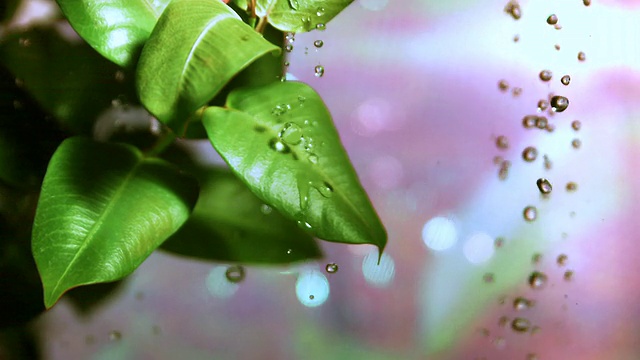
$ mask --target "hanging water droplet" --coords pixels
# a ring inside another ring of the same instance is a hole
[[[316,15],[319,17],[324,15],[325,11],[326,10],[322,7],[318,7],[316,10]]]
[[[514,299],[513,306],[514,310],[519,311],[527,310],[528,309],[534,306],[534,302],[523,297],[518,297]]]
[[[320,31],[324,31],[326,29],[326,25],[323,23],[320,23],[316,24],[316,29]]]
[[[537,218],[537,208],[533,206],[527,206],[523,211],[523,215],[525,220],[529,222],[532,222],[536,220]]]
[[[330,263],[326,265],[325,269],[327,273],[332,273],[332,274],[337,272],[339,268],[337,264],[335,263]]]
[[[549,70],[542,70],[539,74],[539,78],[543,81],[550,81],[552,78],[552,72]]]
[[[578,120],[574,120],[571,124],[572,127],[575,131],[579,131],[581,127],[581,122]]]
[[[568,192],[572,192],[577,190],[577,183],[573,182],[568,182],[566,185],[566,189]]]
[[[293,48],[293,45],[289,44],[288,43],[285,47],[285,51],[288,52],[292,52]]]
[[[553,14],[549,16],[546,21],[547,21],[547,24],[552,25],[553,25],[557,24],[558,20],[558,17],[554,14]]]
[[[314,67],[315,76],[318,77],[322,77],[324,74],[325,69],[324,68],[322,65],[318,65]]]
[[[581,140],[577,139],[573,139],[572,142],[572,147],[576,149],[580,148],[581,146]]]
[[[540,289],[545,286],[548,279],[546,275],[546,274],[543,273],[538,271],[533,271],[530,275],[528,279],[528,282],[531,288],[536,289]]]
[[[586,59],[586,54],[582,51],[578,53],[578,57],[577,55],[579,61],[585,61]]]
[[[520,19],[522,15],[520,6],[518,2],[514,0],[510,0],[506,5],[504,9],[505,12],[510,15],[513,19],[518,20]]]
[[[294,10],[298,10],[299,6],[299,4],[298,0],[289,0],[289,4],[292,9]]]
[[[229,282],[234,283],[238,283],[244,280],[245,275],[245,271],[243,267],[239,265],[234,265],[228,267],[225,273],[225,276]]]
[[[568,260],[568,256],[565,254],[560,254],[557,258],[557,264],[560,266],[565,266]]]
[[[274,138],[270,140],[269,145],[270,148],[278,152],[283,154],[287,154],[291,152],[289,146],[282,142]]]
[[[496,138],[496,146],[500,149],[508,149],[509,145],[509,144],[508,140],[506,136],[501,135]]]
[[[553,111],[558,112],[562,112],[568,108],[569,104],[569,100],[565,97],[556,95],[551,98],[550,104],[551,106]]]
[[[260,210],[262,214],[267,215],[271,214],[273,209],[272,208],[272,207],[266,204],[262,204],[260,207]]]
[[[115,341],[120,340],[122,336],[121,332],[114,330],[109,333],[109,340],[111,341]]]
[[[564,75],[561,79],[561,83],[566,86],[570,84],[571,79],[569,75]]]
[[[519,332],[527,332],[530,328],[531,325],[529,320],[522,318],[517,317],[519,318],[514,318],[511,324],[511,327],[514,331]]]
[[[320,48],[322,47],[324,43],[323,44],[323,40],[316,40],[314,41],[314,45],[316,48]]]
[[[498,82],[498,86],[500,90],[500,91],[505,92],[509,89],[509,85],[507,81],[505,80],[501,80]]]
[[[549,180],[548,180],[544,178],[539,178],[536,183],[539,190],[542,194],[547,194],[551,193],[552,189],[552,185]]]
[[[286,41],[290,43],[293,43],[295,40],[295,33],[288,32],[290,33],[286,33],[285,38]]]
[[[522,155],[523,159],[528,162],[532,162],[537,159],[538,152],[536,148],[531,146],[524,148]]]
[[[290,145],[297,145],[302,141],[303,137],[302,129],[298,125],[294,123],[288,122],[283,127],[278,136],[281,140]]]
[[[319,160],[318,156],[313,153],[310,153],[308,156],[308,158],[309,162],[313,164],[317,164]]]

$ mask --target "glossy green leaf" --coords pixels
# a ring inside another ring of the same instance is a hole
[[[276,28],[283,31],[296,32],[305,32],[316,29],[324,30],[327,23],[354,1],[352,0],[256,0],[256,15],[260,17],[266,16],[269,23]],[[240,1],[236,3],[246,9],[246,1]]]
[[[162,245],[162,249],[186,256],[226,262],[253,263],[264,263],[268,264],[287,263],[321,257],[321,252],[315,240],[303,231],[293,222],[262,202],[233,174],[229,170],[220,168],[207,168],[195,173],[201,185],[200,196],[191,217],[183,227]]]
[[[243,88],[230,93],[226,108],[212,107],[204,111],[203,123],[213,145],[233,170],[250,188],[258,197],[298,223],[318,237],[330,241],[359,244],[367,243],[376,245],[382,250],[386,243],[386,232],[361,185],[341,143],[328,111],[317,93],[307,85],[297,82],[280,82],[256,88]]]
[[[179,134],[183,133],[186,120],[196,110],[204,105],[215,96],[230,79],[255,60],[267,53],[278,49],[241,20],[238,15],[221,1],[203,0],[173,0],[165,10],[144,47],[138,64],[137,79],[137,87],[140,99],[149,111]]]
[[[131,65],[152,31],[164,9],[171,0],[57,0],[58,5],[73,28],[85,41],[106,58],[123,67]]]
[[[32,239],[32,250],[43,283],[45,307],[50,308],[65,291],[76,286],[118,280],[134,271],[146,257],[186,221],[196,201],[198,192],[197,182],[189,176],[184,175],[165,161],[155,158],[146,158],[135,148],[130,146],[95,142],[81,138],[70,138],[62,143],[52,158],[46,173],[35,217]]]
[[[111,106],[114,99],[121,98],[135,98],[133,87],[127,82],[119,82],[116,75],[120,68],[103,58],[85,43],[67,41],[54,27],[32,29],[26,32],[8,34],[0,43],[0,60],[17,79],[17,83],[30,93],[45,110],[52,115],[68,130],[81,134],[87,134],[91,132],[96,117],[106,108]]]

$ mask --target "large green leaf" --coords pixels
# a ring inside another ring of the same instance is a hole
[[[184,133],[184,125],[189,115],[212,99],[215,95],[231,78],[258,58],[278,49],[241,20],[235,12],[219,0],[173,0],[165,10],[144,47],[139,61],[137,75],[137,86],[140,99],[149,111],[179,134]]]
[[[66,128],[80,134],[88,134],[92,129],[93,123],[100,112],[111,106],[114,99],[121,98],[134,98],[135,94],[129,82],[118,82],[119,68],[99,55],[85,43],[70,42],[60,35],[55,26],[45,28],[37,28],[24,32],[8,34],[0,43],[0,60],[17,79],[16,81],[36,99],[48,113],[52,115]]]
[[[138,53],[148,38],[164,9],[171,0],[56,0],[68,21],[80,36],[103,56],[121,66],[128,66],[134,62]]]
[[[145,158],[136,148],[126,145],[98,143],[81,138],[72,138],[63,142],[52,158],[46,173],[35,217],[32,239],[32,249],[43,284],[45,307],[50,308],[66,290],[81,285],[118,280],[129,274],[139,266],[146,257],[186,221],[197,199],[198,187],[194,178],[184,175],[163,160],[155,158]]]
[[[288,263],[321,257],[321,252],[315,241],[307,234],[275,210],[266,205],[260,200],[233,174],[229,170],[213,167],[196,172],[201,186],[200,196],[192,215],[183,227],[162,245],[162,249],[183,255],[200,258],[228,262],[253,263]]]
[[[257,196],[320,238],[331,241],[360,244],[364,243],[375,244],[382,250],[386,243],[386,232],[361,185],[341,143],[328,111],[317,93],[306,84],[295,82],[280,82],[256,88],[242,88],[230,93],[227,103],[227,108],[211,107],[204,111],[203,122],[213,145],[233,170],[250,188]]]
[[[283,31],[294,32],[305,32],[315,29],[319,29],[323,30],[326,24],[350,4],[354,1],[352,0],[256,0],[256,15],[260,17],[267,17],[268,22],[274,27]],[[248,0],[233,0],[236,5],[246,10],[248,4]]]

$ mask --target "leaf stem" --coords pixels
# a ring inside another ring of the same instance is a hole
[[[164,133],[159,136],[157,140],[149,149],[144,152],[147,157],[159,156],[167,147],[173,143],[176,138],[176,136],[174,132],[170,130],[162,132]]]
[[[267,16],[265,16],[260,18],[259,18],[258,22],[255,28],[255,31],[262,34],[268,22],[267,20]]]

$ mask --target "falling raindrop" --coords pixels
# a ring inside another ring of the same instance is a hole
[[[561,83],[566,86],[570,84],[571,79],[569,75],[564,75],[561,79]]]
[[[558,20],[558,17],[554,14],[553,14],[549,16],[546,21],[547,21],[547,24],[552,25],[553,25],[557,24]]]
[[[510,15],[513,19],[518,20],[520,19],[522,15],[520,6],[518,2],[514,0],[510,0],[506,5],[504,9],[505,12]]]
[[[296,123],[289,122],[284,125],[282,129],[278,135],[281,140],[286,143],[290,145],[297,145],[302,141],[303,137],[302,129]]]
[[[121,332],[114,330],[109,333],[109,340],[112,341],[116,341],[121,339],[122,337],[122,336]]]
[[[329,263],[328,265],[327,263],[325,269],[327,273],[331,273],[332,274],[337,272],[339,268],[337,264],[335,263]]]
[[[531,146],[530,146],[528,147],[527,147],[523,150],[522,155],[523,159],[528,162],[532,162],[537,159],[538,152],[536,148]]]
[[[581,146],[581,140],[577,139],[573,139],[572,142],[572,147],[576,149],[580,148]]]
[[[506,136],[501,135],[496,138],[496,146],[500,149],[508,149],[509,145],[509,144],[508,140]]]
[[[511,327],[514,331],[519,332],[525,332],[529,330],[531,325],[529,320],[522,318],[517,317],[519,318],[514,318],[511,324]]]
[[[229,282],[234,283],[238,283],[244,280],[245,275],[245,271],[243,267],[239,265],[234,265],[228,267],[225,273],[225,276]]]
[[[556,95],[551,98],[550,104],[552,107],[553,111],[558,112],[562,112],[568,108],[569,104],[569,100],[565,97]]]
[[[324,274],[316,270],[307,270],[307,271],[300,273],[297,279],[295,289],[297,297],[301,304],[308,307],[314,307],[322,305],[328,299],[330,292],[330,288],[328,280]]]
[[[532,222],[536,220],[537,218],[537,208],[533,206],[528,206],[524,208],[523,213],[524,219],[529,222]]]
[[[498,89],[499,87],[500,91],[505,92],[509,89],[509,85],[507,81],[505,80],[500,80],[498,83]]]
[[[315,76],[318,77],[322,77],[324,74],[325,70],[323,66],[322,65],[318,65],[314,67]]]
[[[315,40],[314,42],[314,46],[317,48],[321,48],[322,47],[324,43],[323,40]]]
[[[538,271],[533,271],[530,275],[528,279],[529,286],[533,289],[540,289],[545,286],[548,278],[547,278],[546,274],[543,273]]]
[[[547,194],[551,193],[552,189],[552,185],[549,180],[548,180],[544,178],[539,178],[536,183],[539,190],[542,194]]]
[[[586,59],[586,55],[583,51],[579,52],[577,57],[579,61],[585,61]]]
[[[565,266],[568,260],[568,256],[565,254],[560,254],[557,258],[557,264],[560,266]]]
[[[572,192],[577,190],[577,183],[573,182],[568,182],[566,185],[566,189],[568,192]]]
[[[543,81],[550,81],[552,78],[552,72],[549,70],[542,70],[539,74],[539,78]]]
[[[571,124],[572,127],[575,131],[579,131],[581,127],[581,122],[578,120],[574,120]]]
[[[527,310],[528,309],[534,306],[534,302],[523,297],[516,297],[513,302],[513,306],[514,310],[519,311]]]

